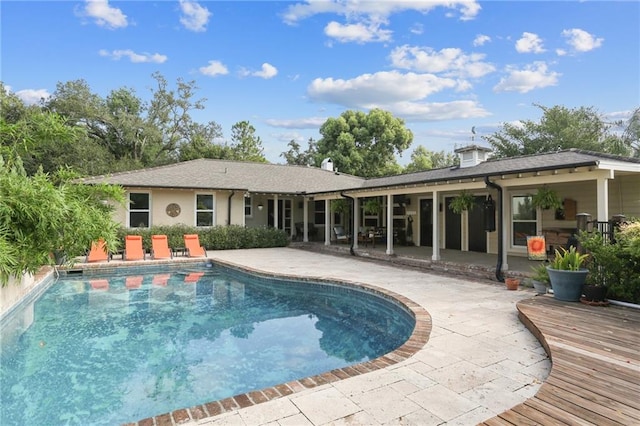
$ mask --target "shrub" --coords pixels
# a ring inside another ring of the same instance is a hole
[[[175,248],[184,246],[183,235],[188,234],[198,234],[200,242],[207,250],[219,250],[234,249],[280,247],[288,246],[288,235],[283,231],[278,229],[266,227],[258,228],[247,228],[239,225],[219,226],[208,228],[199,228],[182,225],[174,225],[170,226],[153,226],[149,228],[119,228],[118,237],[123,247],[125,235],[139,235],[143,237],[143,246],[147,251],[151,251],[151,235],[167,235],[169,246]]]

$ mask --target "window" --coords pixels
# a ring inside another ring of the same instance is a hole
[[[147,228],[150,224],[150,197],[149,193],[133,193],[129,193],[129,227],[134,228]]]
[[[250,217],[252,217],[252,197],[248,196],[247,195],[244,199],[244,212],[245,216]]]
[[[213,226],[215,222],[214,219],[214,196],[211,194],[196,194],[196,226],[201,227]]]
[[[514,196],[512,199],[512,245],[526,247],[527,243],[526,236],[533,236],[537,234],[537,222],[536,209],[532,204],[531,196]]]
[[[323,200],[319,201],[315,201],[314,204],[314,223],[317,224],[324,224],[325,220],[325,202],[326,201]]]

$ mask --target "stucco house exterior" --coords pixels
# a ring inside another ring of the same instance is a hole
[[[193,226],[274,226],[284,230],[294,239],[308,241],[314,229],[312,239],[330,245],[335,238],[334,227],[339,224],[351,234],[354,248],[358,248],[358,234],[376,230],[386,245],[386,254],[393,254],[394,245],[403,244],[432,247],[432,260],[440,260],[440,249],[495,253],[503,256],[503,269],[508,270],[507,255],[527,255],[526,236],[545,234],[549,244],[560,244],[584,217],[594,221],[606,222],[617,216],[640,217],[640,159],[575,150],[491,160],[488,148],[473,145],[456,150],[460,162],[459,166],[380,178],[364,178],[344,174],[334,169],[330,159],[325,160],[321,168],[205,159],[200,159],[158,167],[84,179],[87,184],[102,182],[121,185],[126,189],[129,205],[115,211],[115,218],[126,227],[181,224]],[[560,211],[542,210],[531,206],[531,197],[542,186],[554,189],[563,201],[564,208]],[[477,202],[472,210],[456,214],[448,206],[462,190],[472,194]],[[348,213],[332,212],[332,201],[338,199],[354,201]],[[378,213],[366,213],[363,207],[365,201],[376,197],[383,207]]]

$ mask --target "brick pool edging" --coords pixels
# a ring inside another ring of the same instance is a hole
[[[399,303],[403,307],[415,318],[415,327],[409,339],[402,345],[393,351],[372,360],[333,370],[324,373],[237,395],[217,401],[213,401],[187,408],[178,409],[170,412],[143,419],[136,422],[127,423],[123,426],[171,426],[193,421],[200,420],[283,397],[312,388],[385,368],[403,361],[411,357],[427,344],[432,328],[432,320],[430,314],[422,307],[410,299],[394,292],[373,285],[343,280],[304,277],[304,276],[270,273],[224,261],[216,260],[215,264],[248,273],[263,278],[272,278],[335,284],[367,291]]]

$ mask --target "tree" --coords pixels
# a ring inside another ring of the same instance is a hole
[[[232,127],[231,145],[230,147],[236,160],[256,162],[266,163],[267,161],[263,154],[262,142],[259,136],[255,136],[255,128],[247,121],[236,122]]]
[[[630,147],[633,152],[632,156],[639,158],[640,156],[640,108],[637,108],[633,113],[628,121],[623,135],[624,143]]]
[[[408,173],[428,170],[436,168],[441,168],[451,166],[457,163],[458,159],[453,153],[446,153],[443,151],[437,152],[428,150],[424,146],[420,145],[415,149],[411,155],[411,161],[404,169],[404,173]]]
[[[522,121],[517,124],[507,123],[503,124],[502,129],[492,135],[482,137],[493,146],[493,155],[498,158],[558,151],[571,148],[622,155],[630,155],[631,151],[629,146],[622,138],[611,131],[612,126],[621,123],[606,123],[592,107],[581,107],[573,110],[562,106],[547,107],[536,105],[543,111],[543,115],[539,122],[528,120]]]
[[[316,166],[320,165],[324,158],[331,158],[335,167],[342,172],[365,177],[373,177],[397,174],[401,169],[395,158],[396,154],[400,155],[403,151],[409,147],[413,139],[412,132],[405,127],[403,120],[394,117],[391,113],[378,109],[373,109],[367,114],[350,110],[343,113],[337,118],[330,118],[321,126],[320,131],[322,138],[318,141],[315,162]]]
[[[293,138],[288,144],[289,150],[280,154],[280,156],[285,158],[287,164],[294,165],[314,165],[317,152],[317,145],[313,138],[309,138],[308,143],[308,147],[306,151],[301,151],[301,146]]]

